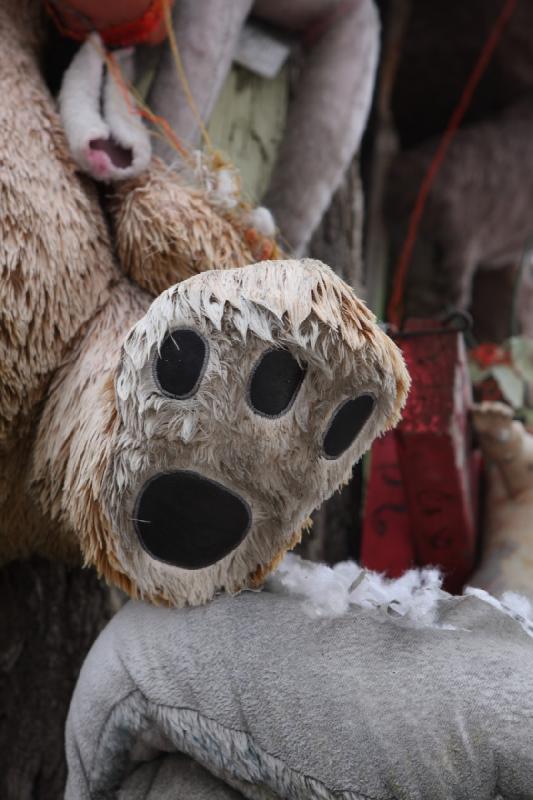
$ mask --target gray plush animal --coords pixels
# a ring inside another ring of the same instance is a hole
[[[509,273],[516,269],[525,244],[533,232],[533,60],[531,53],[532,6],[528,3],[517,3],[428,196],[413,258],[406,312],[432,315],[448,305],[466,309],[471,305],[475,275],[487,282],[486,271],[491,270],[492,291],[473,309],[480,336],[504,339],[509,333]],[[477,0],[467,3],[445,0],[430,3],[414,0],[404,37],[392,100],[392,110],[401,148],[392,166],[388,183],[387,214],[393,240],[393,262],[399,252],[416,196],[446,126],[503,5],[499,0]],[[533,335],[533,274],[529,266],[523,276],[516,307],[523,331]]]
[[[285,136],[264,203],[271,210],[283,236],[297,255],[303,251],[360,143],[370,106],[379,49],[379,20],[372,0],[259,0],[201,0],[179,0],[174,7],[174,29],[186,73],[197,105],[203,118],[208,119],[232,61],[242,25],[250,13],[262,20],[301,34],[309,33],[312,41],[306,52],[295,96],[290,106]],[[199,137],[198,125],[179,82],[169,49],[167,49],[149,98],[151,108],[168,119],[177,135],[188,144],[197,144]],[[176,155],[163,143],[155,143],[156,151],[168,160]]]
[[[132,602],[113,619],[86,659],[71,706],[65,735],[69,767],[66,800],[93,800],[116,797],[120,800],[287,800],[467,800],[525,800],[532,797],[533,675],[531,668],[533,650],[531,606],[515,597],[502,604],[480,591],[477,596],[449,597],[430,574],[408,575],[392,583],[372,574],[354,579],[360,569],[346,563],[332,569],[292,561],[262,593],[245,593],[236,598],[219,597],[206,607],[184,610],[163,610]]]
[[[200,145],[199,117],[208,120],[234,57],[241,30],[249,14],[302,36],[305,54],[296,93],[289,109],[286,131],[265,201],[272,212],[283,237],[296,255],[302,253],[359,145],[369,111],[379,50],[379,22],[372,0],[260,0],[180,0],[174,5],[173,28],[190,95],[177,71],[170,45],[166,44],[147,101],[153,112],[167,120],[179,140],[189,149]],[[67,74],[60,97],[61,115],[71,150],[79,165],[98,180],[118,180],[137,174],[149,164],[150,146],[145,132],[128,111],[111,77],[107,79],[98,39],[83,47]],[[170,163],[175,162],[176,152],[165,139],[154,140],[154,151]],[[128,78],[134,74],[126,54],[115,54]],[[143,47],[138,48],[138,70],[143,70]]]

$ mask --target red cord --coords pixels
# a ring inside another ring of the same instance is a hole
[[[502,36],[506,26],[515,9],[517,0],[506,0],[501,12],[494,25],[475,65],[468,79],[459,101],[451,116],[438,147],[421,184],[409,221],[407,233],[395,268],[393,288],[387,311],[388,320],[394,325],[399,326],[402,318],[405,289],[409,267],[420,223],[430,190],[453,139],[471,102],[474,93],[485,71]]]

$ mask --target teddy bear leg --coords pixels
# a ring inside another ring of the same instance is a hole
[[[250,10],[252,0],[201,0],[180,0],[175,6],[173,14],[173,26],[180,55],[195,104],[203,121],[208,119],[230,67],[242,25]],[[167,120],[177,137],[188,147],[199,146],[200,133],[197,119],[178,76],[170,47],[167,43],[151,90],[148,97],[148,104],[153,111]],[[153,150],[169,164],[176,160],[176,154],[171,145],[161,139],[155,139]]]
[[[354,0],[342,3],[329,0],[310,2],[301,1],[291,4],[290,20],[295,27],[308,28],[312,18],[322,15],[325,29],[311,47],[304,61],[296,95],[289,109],[286,132],[264,204],[271,210],[283,236],[297,255],[302,252],[326,209],[360,143],[370,107],[379,48],[379,23],[376,10],[371,0]],[[256,8],[257,13],[270,21],[283,23],[289,5],[281,0],[261,2]],[[320,17],[316,27],[322,27]]]

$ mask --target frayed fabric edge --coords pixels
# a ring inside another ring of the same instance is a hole
[[[399,578],[389,579],[382,574],[364,569],[354,562],[342,562],[332,567],[307,561],[293,554],[288,554],[267,582],[267,590],[276,593],[301,597],[304,611],[311,616],[333,618],[346,614],[350,608],[373,609],[410,627],[425,627],[446,630],[454,630],[453,626],[438,622],[441,601],[453,597],[442,589],[442,575],[437,568],[411,569]],[[526,633],[533,638],[533,607],[528,599],[512,592],[505,592],[499,600],[480,588],[467,587],[461,597],[476,597],[518,622]]]

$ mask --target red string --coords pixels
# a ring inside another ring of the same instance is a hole
[[[485,43],[478,59],[468,79],[459,101],[451,116],[442,138],[420,186],[416,200],[410,216],[407,233],[395,268],[393,288],[387,311],[388,320],[398,327],[402,317],[406,281],[419,226],[429,193],[451,143],[471,102],[474,93],[487,67],[502,36],[506,26],[515,9],[517,0],[506,0],[500,13]]]

